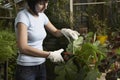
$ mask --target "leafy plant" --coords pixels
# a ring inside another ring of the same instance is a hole
[[[98,68],[100,72],[106,73],[106,77],[105,75],[106,80],[116,80],[120,79],[120,65],[119,67],[120,63],[120,39],[119,41],[120,37],[120,33],[119,35],[116,31],[116,33],[112,33],[114,34],[110,35],[108,41],[109,39],[109,47],[108,45],[109,52],[107,52],[107,57],[105,59],[101,60],[100,64],[99,64]]]
[[[100,64],[99,64],[98,68],[100,72],[106,73],[106,77],[105,75],[106,80],[118,80],[116,79],[120,78],[120,73],[119,75],[120,69],[120,65],[119,67],[120,63],[119,65],[120,61],[120,48],[118,48],[118,50],[117,48],[115,52],[111,52],[107,53],[108,55],[105,59],[101,60]]]
[[[92,17],[92,21],[94,28],[95,26],[96,32],[98,35],[107,35],[109,29],[107,23],[107,18],[103,19],[105,20],[100,20],[99,15],[98,14],[94,14]]]
[[[3,62],[9,59],[10,58],[11,58],[17,53],[15,51],[17,50],[15,46],[15,37],[14,33],[11,32],[7,30],[3,30],[1,31],[0,32],[0,62]]]
[[[69,28],[70,22],[69,13],[70,15],[69,8],[69,0],[63,0],[65,1],[61,0],[55,0],[57,1],[53,0],[50,0],[48,7],[48,9],[44,12],[48,15],[49,19],[54,23],[52,24],[55,24],[57,28],[61,28],[63,25],[63,27],[67,27],[68,26]]]
[[[100,73],[98,69],[98,65],[103,58],[105,58],[106,48],[101,45],[99,41],[95,41],[94,38],[95,37],[93,33],[91,32],[88,33],[88,34],[84,36],[84,39],[81,35],[78,39],[73,41],[68,41],[71,43],[69,43],[67,48],[66,49],[67,53],[68,51],[68,55],[71,55],[67,61],[63,63],[58,64],[55,69],[55,73],[59,76],[56,77],[56,80],[96,80],[100,75]]]

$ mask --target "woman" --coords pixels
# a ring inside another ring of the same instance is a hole
[[[22,10],[18,13],[16,18],[15,21],[15,30],[17,39],[17,43],[19,51],[19,54],[17,60],[17,65],[16,76],[16,80],[46,80],[46,72],[45,65],[44,63],[46,58],[50,59],[53,62],[59,62],[64,61],[61,55],[61,53],[65,50],[61,49],[54,51],[44,51],[42,46],[43,42],[44,38],[45,40],[46,34],[45,28],[56,37],[61,37],[59,36],[65,35],[67,38],[70,37],[77,40],[79,33],[70,29],[63,29],[59,30],[56,28],[54,26],[49,20],[47,16],[44,14],[44,10],[47,9],[48,1],[49,0],[26,0],[27,6],[28,7]]]

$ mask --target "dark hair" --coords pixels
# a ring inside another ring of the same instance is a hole
[[[26,0],[27,3],[29,7],[32,11],[34,14],[38,16],[38,14],[36,10],[35,11],[35,6],[37,3],[42,4],[45,6],[45,2],[46,3],[49,1],[47,0]]]

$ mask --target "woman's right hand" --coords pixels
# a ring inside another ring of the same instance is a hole
[[[53,62],[63,62],[64,60],[62,57],[61,53],[65,50],[64,49],[60,49],[55,51],[50,52],[49,56],[47,58],[51,60]]]

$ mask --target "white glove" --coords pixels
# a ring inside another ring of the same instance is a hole
[[[63,28],[62,30],[61,28],[61,32],[65,37],[69,38],[70,37],[74,39],[74,40],[78,39],[78,37],[80,34],[76,31],[69,29]]]
[[[50,53],[48,57],[48,59],[49,59],[53,62],[63,62],[64,61],[61,55],[61,54],[64,50],[65,49],[61,49],[51,52]]]

